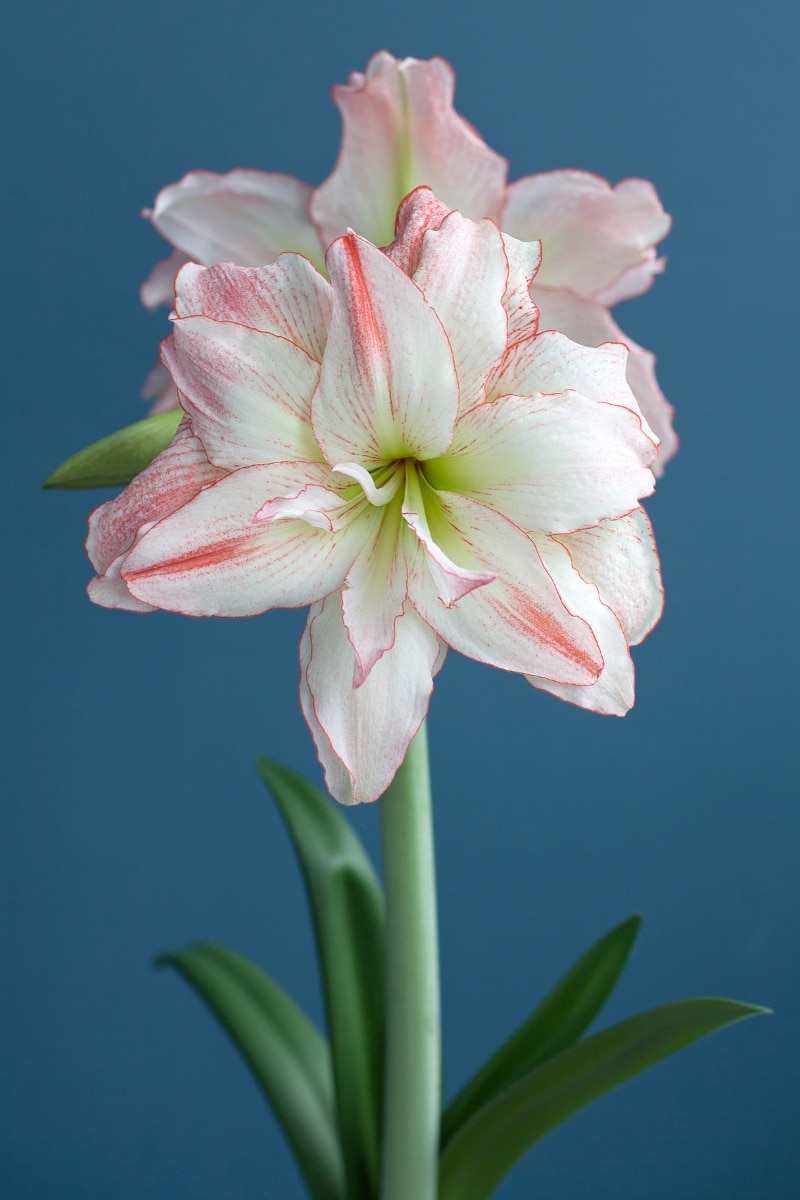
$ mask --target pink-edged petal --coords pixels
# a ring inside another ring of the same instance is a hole
[[[563,547],[553,539],[536,539],[542,559],[567,604],[586,621],[593,631],[602,654],[603,668],[595,683],[584,686],[567,685],[533,674],[526,676],[529,683],[575,705],[605,715],[623,716],[634,704],[634,671],[624,633],[615,615],[601,600],[596,587],[580,577]]]
[[[495,511],[466,497],[439,494],[440,515],[433,530],[436,542],[450,559],[472,569],[488,571],[496,575],[495,581],[472,591],[449,609],[439,598],[422,548],[409,555],[409,597],[420,615],[450,646],[467,656],[507,670],[540,675],[563,683],[582,684],[594,682],[602,667],[602,658],[590,626],[566,606],[541,560],[535,545],[521,530]]]
[[[640,346],[617,326],[607,309],[594,301],[584,299],[565,289],[542,288],[536,283],[533,294],[540,309],[540,328],[558,330],[573,340],[587,346],[599,346],[605,342],[621,342],[627,345],[629,352],[626,371],[627,381],[647,424],[660,441],[657,459],[652,468],[657,477],[663,473],[663,467],[678,451],[678,438],[672,426],[674,410],[665,397],[656,380],[654,354]]]
[[[162,344],[162,357],[184,399],[184,405],[212,463],[229,468],[289,460],[318,461],[321,457],[310,424],[310,400],[319,376],[319,364],[294,343],[276,335],[259,332],[238,324],[194,316],[175,320],[173,335]]]
[[[313,735],[331,794],[342,803],[372,802],[387,790],[427,712],[435,672],[440,667],[444,657],[439,639],[408,605],[396,623],[394,645],[378,660],[361,687],[352,686],[356,658],[343,621],[340,595],[333,595],[311,609],[300,647],[301,680],[300,695],[303,712]]]
[[[483,399],[485,378],[506,349],[508,320],[502,301],[507,289],[509,269],[501,235],[492,222],[467,220],[459,212],[452,212],[438,229],[427,232],[414,280],[441,321],[453,351],[460,392],[460,407],[463,412]]]
[[[452,210],[435,197],[430,188],[422,186],[412,191],[401,203],[397,212],[395,228],[395,240],[383,251],[408,277],[413,277],[419,265],[426,233],[430,230],[438,230]]]
[[[652,444],[652,458],[656,456],[657,438],[644,419],[626,377],[628,348],[620,343],[605,343],[596,347],[589,347],[573,341],[558,331],[545,329],[541,333],[510,348],[502,363],[487,385],[487,399],[511,393],[515,395],[552,394],[572,390],[599,402],[626,408],[635,413]]]
[[[312,419],[317,441],[330,464],[353,460],[370,469],[393,459],[424,458],[444,451],[449,443],[458,408],[459,393],[452,352],[440,320],[415,285],[385,255],[364,240],[351,234],[335,241],[328,251],[327,262],[334,289],[334,311],[318,389],[312,401]]]
[[[537,331],[539,323],[539,310],[531,295],[531,287],[541,265],[542,249],[540,241],[523,242],[503,233],[503,243],[508,263],[508,281],[502,302],[508,318],[507,343],[511,346],[534,335]]]
[[[123,554],[112,563],[103,574],[92,579],[87,586],[87,593],[92,602],[102,607],[143,613],[157,611],[155,606],[147,604],[133,596],[120,575],[120,569],[127,556]]]
[[[143,400],[152,402],[148,415],[152,416],[179,409],[180,405],[177,389],[169,373],[160,361],[149,372],[140,390],[140,395]]]
[[[508,164],[485,144],[478,134],[453,108],[455,81],[451,67],[441,59],[399,61],[383,51],[370,60],[365,74],[353,74],[348,84],[333,88],[333,96],[343,120],[343,141],[339,159],[331,176],[314,193],[310,210],[326,244],[351,228],[377,245],[387,245],[393,238],[395,216],[400,200],[420,184],[428,184],[444,203],[472,218],[491,217],[500,219]]]
[[[651,247],[644,255],[641,262],[625,271],[609,285],[596,291],[592,298],[603,305],[611,307],[625,300],[641,295],[650,288],[656,275],[664,274],[667,261],[665,256],[657,257],[655,249]]]
[[[409,472],[403,503],[402,516],[424,552],[428,570],[433,581],[439,599],[448,609],[476,588],[491,583],[496,577],[494,573],[460,566],[451,559],[434,540],[428,521],[424,499],[423,488],[415,472]],[[431,508],[435,515],[438,508],[438,498],[431,495],[429,488],[428,492]]]
[[[342,510],[348,507],[348,501],[343,496],[320,484],[308,484],[289,496],[276,497],[265,502],[254,516],[254,522],[289,520],[300,520],[314,527],[330,532],[337,531],[343,516]]]
[[[86,547],[89,558],[98,574],[105,574],[119,557],[129,550],[142,529],[167,516],[191,499],[204,487],[222,477],[225,472],[209,463],[202,444],[194,435],[188,420],[184,419],[172,440],[162,453],[132,481],[130,485],[119,495],[96,508],[89,517]]]
[[[307,212],[312,189],[303,182],[285,175],[238,169],[222,175],[205,171],[192,172],[158,192],[153,209],[144,213],[162,236],[193,260],[209,265],[221,262],[232,262],[245,266],[260,266],[275,260],[282,251],[295,250],[321,266],[322,254],[317,234]]]
[[[637,507],[639,498],[653,492],[654,480],[648,466],[653,457],[652,442],[643,434],[639,419],[630,409],[594,401],[571,390],[554,395],[508,396],[479,406],[459,419],[448,455],[425,466],[433,486],[468,495],[498,510],[527,532],[560,533],[595,524],[602,519],[619,517]]]
[[[163,305],[172,306],[174,297],[174,284],[176,275],[180,269],[188,260],[186,254],[179,250],[173,250],[169,256],[157,262],[140,288],[140,299],[143,306],[149,310],[153,310]]]
[[[639,644],[660,619],[663,607],[663,591],[659,561],[651,524],[643,509],[637,510],[617,520],[602,522],[594,528],[582,530],[558,538],[568,551],[573,566],[584,580],[594,583],[602,600],[616,615],[629,645]]]
[[[308,463],[280,463],[269,466],[250,467],[231,473],[151,529],[136,543],[121,571],[132,594],[149,605],[194,616],[251,616],[276,607],[296,607],[309,604],[340,588],[359,547],[362,531],[357,519],[335,534],[315,527],[301,519],[254,522],[254,515],[268,499],[291,492],[304,484],[323,484],[330,476],[329,469]]]
[[[361,687],[379,660],[394,645],[396,623],[402,614],[407,596],[407,572],[405,556],[399,550],[400,515],[398,505],[384,511],[372,508],[359,519],[371,523],[372,532],[348,573],[342,600],[344,622],[354,654],[353,687]]]
[[[179,317],[199,315],[220,321],[234,322],[264,333],[275,334],[297,344],[312,358],[321,361],[327,339],[332,312],[333,300],[331,286],[306,259],[296,254],[282,254],[275,263],[262,267],[250,268],[224,264],[206,268],[191,264],[181,271],[176,282],[175,311]]]
[[[587,298],[615,286],[617,300],[639,293],[659,269],[651,248],[669,232],[670,222],[651,183],[637,179],[624,180],[613,187],[599,176],[576,170],[560,170],[526,177],[510,185],[502,229],[523,240],[541,239],[543,246],[543,260],[538,280],[541,285],[570,288]],[[628,275],[633,291],[624,291],[623,278]]]

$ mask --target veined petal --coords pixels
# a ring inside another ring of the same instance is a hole
[[[162,305],[172,306],[174,298],[174,290],[175,278],[179,270],[188,260],[186,254],[179,250],[173,250],[169,256],[157,262],[140,288],[140,299],[144,307],[149,310],[153,310]]]
[[[541,265],[542,251],[541,241],[523,242],[503,233],[502,238],[508,264],[508,280],[503,300],[508,322],[507,343],[511,346],[535,334],[539,326],[539,310],[531,295],[531,287]]]
[[[140,389],[140,395],[143,400],[153,401],[148,415],[153,416],[164,412],[177,410],[180,406],[177,389],[169,373],[159,360],[149,372]]]
[[[629,351],[626,370],[627,381],[646,422],[660,442],[657,459],[651,468],[657,477],[663,474],[664,465],[677,453],[678,438],[672,426],[674,410],[665,397],[658,384],[655,373],[655,355],[640,346],[617,326],[607,309],[595,301],[582,298],[566,289],[542,288],[537,283],[534,288],[534,295],[540,310],[540,328],[544,330],[558,330],[572,340],[586,346],[599,346],[605,342],[620,342],[625,344]]]
[[[274,334],[295,343],[310,357],[320,362],[324,351],[332,312],[333,299],[330,285],[306,259],[296,254],[282,254],[273,264],[256,268],[238,267],[228,263],[206,268],[191,264],[180,271],[175,287],[175,310],[178,317],[198,315],[219,321],[236,323],[260,332]]]
[[[413,277],[419,265],[425,236],[429,230],[438,230],[452,210],[436,198],[429,187],[420,186],[403,199],[398,208],[395,226],[395,239],[383,252],[409,277]]]
[[[639,293],[659,270],[651,248],[669,232],[670,218],[663,210],[653,185],[643,180],[627,179],[613,187],[604,179],[582,171],[560,170],[526,177],[510,185],[503,220],[503,230],[523,240],[541,239],[543,246],[543,263],[537,280],[541,285],[570,288],[580,295],[589,297],[615,286],[615,301]],[[633,292],[620,287],[628,273]]]
[[[398,61],[384,51],[372,57],[364,74],[353,73],[347,85],[335,87],[332,94],[343,120],[343,141],[339,159],[331,176],[314,193],[310,209],[326,244],[351,228],[377,245],[386,245],[392,240],[396,210],[402,198],[420,184],[428,184],[448,206],[476,219],[487,216],[499,219],[503,202],[507,165],[453,109],[455,82],[451,67],[441,59]]]
[[[125,560],[126,555],[122,554],[110,564],[103,574],[93,578],[87,586],[87,593],[92,602],[102,607],[145,613],[157,611],[155,606],[147,604],[133,596],[120,575],[120,569]]]
[[[554,394],[570,390],[600,402],[630,409],[642,423],[643,430],[652,442],[654,459],[658,439],[644,420],[626,378],[628,351],[625,345],[609,343],[594,347],[579,345],[555,330],[546,330],[510,348],[500,367],[487,384],[487,400],[506,394],[513,395]]]
[[[370,507],[360,519],[371,524],[372,531],[348,573],[342,596],[343,619],[354,654],[353,687],[361,687],[379,660],[394,645],[396,623],[402,614],[407,596],[407,574],[406,561],[399,544],[401,518],[398,504],[383,510]]]
[[[199,440],[194,435],[188,419],[184,418],[172,440],[162,453],[132,481],[122,493],[96,508],[89,517],[86,551],[97,573],[103,576],[110,568],[112,563],[129,550],[142,528],[166,517],[195,496],[202,488],[224,476],[225,471],[210,463]]]
[[[596,587],[582,579],[572,564],[569,554],[554,539],[536,538],[543,561],[567,604],[591,626],[602,654],[603,668],[595,683],[585,686],[571,686],[533,675],[526,676],[529,683],[580,707],[606,715],[623,716],[634,704],[634,671],[624,633],[615,615],[601,600]]]
[[[352,234],[337,240],[329,249],[327,259],[334,290],[334,311],[318,389],[312,401],[312,420],[318,443],[329,462],[355,461],[369,469],[393,459],[424,458],[444,451],[449,443],[458,407],[458,387],[452,352],[440,320],[415,285],[378,249]]]
[[[269,500],[260,508],[253,518],[255,522],[287,520],[301,520],[312,526],[331,532],[341,527],[342,510],[348,507],[348,501],[343,496],[320,484],[308,484],[289,496],[277,497]]]
[[[567,549],[573,566],[584,580],[591,582],[597,587],[601,599],[616,615],[629,645],[639,644],[659,621],[663,607],[663,590],[658,556],[650,521],[643,509],[637,510],[617,520],[605,521],[590,529],[580,530],[557,539]]]
[[[356,658],[343,622],[341,596],[334,594],[311,609],[300,647],[301,678],[300,695],[304,715],[312,731],[329,790],[342,804],[376,801],[388,788],[427,712],[433,677],[444,658],[439,640],[408,604],[395,625],[395,644],[378,660],[361,686],[352,686]]]
[[[230,469],[279,461],[317,461],[322,457],[316,444],[310,422],[310,400],[319,376],[320,365],[292,342],[273,334],[263,333],[232,322],[221,322],[200,315],[176,319],[172,336],[162,344],[162,357],[184,399],[184,405],[212,462]]]
[[[153,209],[144,211],[160,234],[190,258],[206,265],[222,262],[232,262],[245,266],[259,266],[274,261],[282,251],[296,250],[321,267],[322,251],[317,234],[308,214],[311,188],[303,182],[285,175],[238,169],[222,175],[205,171],[190,172],[181,180],[162,189],[156,198]]]
[[[420,615],[449,645],[469,657],[508,670],[539,675],[564,683],[587,684],[596,681],[602,667],[602,657],[590,626],[564,603],[540,558],[536,546],[518,527],[495,511],[464,496],[438,494],[441,516],[432,531],[437,545],[458,564],[497,575],[494,581],[469,593],[449,609],[440,601],[422,549],[409,556],[409,597]]]
[[[316,528],[301,519],[255,522],[254,515],[267,499],[288,494],[304,484],[323,484],[331,476],[328,467],[307,463],[282,463],[236,470],[151,529],[133,548],[121,572],[131,592],[144,603],[194,616],[247,616],[278,607],[296,607],[309,604],[340,588],[366,531],[355,518],[344,529],[333,533]]]
[[[501,359],[506,348],[508,319],[502,302],[507,289],[509,268],[501,234],[492,222],[467,220],[459,212],[452,212],[438,230],[427,231],[414,280],[442,323],[453,351],[460,392],[460,409],[465,411],[483,399],[483,386],[490,369]]]
[[[653,459],[653,445],[642,431],[640,420],[630,409],[591,400],[572,390],[553,395],[507,396],[478,406],[459,419],[448,454],[425,465],[426,475],[434,487],[467,495],[501,512],[527,532],[564,533],[636,509],[640,497],[651,494],[655,483],[648,465]]]
[[[460,566],[453,562],[435,541],[431,533],[421,486],[415,470],[408,470],[406,478],[406,487],[403,504],[402,515],[406,523],[425,552],[428,569],[435,585],[438,597],[446,607],[450,607],[476,588],[490,583],[496,578],[492,572],[474,570]],[[435,510],[439,503],[438,497],[428,488],[430,506]],[[413,562],[417,555],[412,555]]]

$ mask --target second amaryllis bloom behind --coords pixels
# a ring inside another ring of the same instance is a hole
[[[469,221],[420,188],[400,206],[396,240],[385,252],[352,233],[333,241],[326,258],[330,282],[296,253],[260,268],[186,266],[178,276],[174,330],[162,352],[187,414],[172,444],[116,499],[98,508],[90,519],[88,550],[98,574],[89,591],[98,604],[144,611],[160,608],[196,615],[246,616],[277,607],[312,606],[301,646],[301,701],[333,794],[341,801],[370,801],[386,791],[425,715],[433,683],[448,646],[487,664],[523,674],[533,685],[597,712],[622,714],[633,704],[633,670],[628,647],[642,639],[661,614],[661,587],[650,525],[638,501],[652,491],[657,439],[644,421],[626,380],[627,349],[614,343],[588,349],[551,330],[540,334],[529,287],[540,263],[540,246],[503,235],[490,220]]]

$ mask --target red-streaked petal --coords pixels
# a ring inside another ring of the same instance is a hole
[[[140,395],[143,400],[152,402],[148,415],[153,416],[164,412],[177,410],[180,406],[177,389],[169,373],[160,361],[149,372],[140,390]]]
[[[327,262],[334,288],[334,311],[318,389],[312,401],[312,419],[317,441],[330,464],[354,461],[369,469],[394,459],[427,457],[444,451],[449,443],[458,407],[458,386],[451,348],[440,320],[415,285],[385,255],[362,239],[350,234],[337,240],[328,251]]]
[[[101,575],[108,571],[114,561],[130,549],[141,529],[169,515],[192,498],[204,487],[222,477],[225,472],[209,463],[201,443],[194,435],[188,420],[184,419],[172,440],[162,453],[138,475],[121,494],[99,506],[90,514],[86,544],[87,553],[96,571]]]
[[[465,497],[438,494],[442,515],[433,531],[437,543],[452,560],[470,568],[495,573],[494,581],[469,593],[450,609],[440,601],[422,549],[409,554],[409,597],[420,615],[450,646],[469,657],[511,671],[540,675],[569,684],[593,683],[602,669],[602,660],[591,627],[565,605],[544,566],[535,545],[519,528],[491,509]]]
[[[285,175],[238,169],[224,174],[197,170],[159,191],[153,209],[145,212],[159,233],[191,259],[208,265],[230,261],[244,266],[260,266],[275,260],[282,251],[295,250],[321,266],[322,254],[316,231],[308,215],[311,188],[303,182]]]
[[[653,474],[647,467],[654,457],[652,444],[642,431],[640,420],[630,409],[589,399],[572,390],[558,394],[529,397],[508,396],[480,405],[458,420],[449,454],[427,465],[427,475],[434,486],[467,495],[498,510],[527,532],[564,533],[630,512],[654,488]]]
[[[417,188],[403,200],[398,209],[395,227],[395,239],[383,252],[407,275],[412,278],[419,265],[426,233],[430,230],[438,230],[442,223],[452,210],[436,198],[430,188],[422,186]]]
[[[448,608],[476,588],[491,583],[495,578],[495,573],[470,569],[456,564],[442,549],[433,538],[427,517],[423,494],[416,472],[410,472],[408,478],[403,502],[402,517],[424,551],[428,570],[434,583],[439,600]],[[429,492],[432,511],[437,512],[439,499]],[[417,557],[412,550],[412,561]]]
[[[439,640],[408,604],[395,625],[395,643],[376,663],[361,686],[353,687],[355,656],[343,622],[340,595],[332,595],[311,610],[300,648],[301,675],[300,695],[303,711],[313,736],[331,794],[342,803],[372,802],[387,790],[427,712],[433,677],[444,658]]]
[[[126,555],[124,554],[112,562],[103,574],[92,579],[87,586],[87,593],[92,602],[102,607],[143,613],[157,611],[155,607],[139,600],[131,594],[126,584],[120,576],[120,568],[124,563]]]
[[[643,290],[642,284],[658,270],[651,248],[669,232],[670,222],[651,183],[631,178],[612,187],[605,179],[582,171],[563,170],[528,176],[510,185],[502,224],[505,231],[523,240],[541,239],[544,255],[537,282],[543,286],[566,287],[588,298],[615,285],[617,301]],[[620,291],[623,279],[634,268],[629,280],[636,291]]]
[[[503,243],[508,263],[508,282],[503,298],[503,305],[506,312],[508,325],[507,340],[509,346],[535,335],[539,325],[539,310],[531,295],[530,290],[541,264],[542,250],[541,241],[523,242],[503,233]]]
[[[595,683],[585,686],[566,685],[531,674],[526,677],[529,683],[575,705],[605,715],[623,716],[634,704],[634,672],[625,636],[619,622],[612,611],[601,601],[596,588],[581,578],[561,545],[550,539],[541,538],[536,540],[543,560],[566,603],[591,626],[602,654],[603,668]]]
[[[584,580],[595,583],[602,601],[616,614],[629,645],[639,644],[660,619],[663,607],[663,590],[658,556],[650,521],[643,509],[637,510],[617,520],[603,522],[591,529],[580,530],[558,538],[568,551],[573,566]]]
[[[188,260],[186,254],[179,250],[173,250],[169,256],[157,262],[140,288],[140,299],[144,307],[152,311],[162,305],[172,306],[174,297],[174,288],[175,278],[179,270]]]
[[[492,222],[467,220],[457,212],[452,212],[438,230],[430,230],[426,235],[414,280],[442,323],[453,351],[460,392],[460,408],[464,411],[483,399],[483,386],[490,369],[501,359],[506,348],[508,319],[502,301],[507,289],[509,269],[501,235]]]
[[[319,364],[290,340],[231,323],[194,316],[175,320],[173,335],[162,344],[162,357],[184,399],[184,405],[212,463],[231,469],[279,461],[314,461],[322,458],[310,425],[310,400],[319,376]]]
[[[491,217],[499,219],[503,203],[507,165],[453,109],[455,82],[451,67],[441,59],[399,61],[383,51],[371,59],[365,75],[353,75],[348,85],[334,87],[333,96],[343,120],[343,141],[339,159],[331,176],[314,192],[310,210],[326,244],[351,228],[379,246],[392,241],[396,211],[402,198],[420,184],[428,184],[444,203],[472,218]]]
[[[283,254],[275,263],[259,268],[238,267],[227,263],[208,268],[192,264],[181,270],[175,285],[175,310],[178,317],[198,315],[225,322],[233,322],[261,332],[275,334],[297,344],[312,358],[321,361],[327,339],[332,311],[333,299],[331,286],[306,259],[296,254]]]
[[[283,463],[234,471],[151,529],[135,544],[121,572],[131,592],[147,604],[193,616],[251,616],[275,607],[296,607],[309,604],[340,588],[358,550],[362,533],[357,518],[337,533],[320,530],[299,519],[256,523],[253,518],[266,499],[295,490],[304,484],[322,483],[331,472],[317,464]]]
[[[605,342],[621,342],[627,345],[629,352],[626,371],[627,380],[646,422],[660,442],[657,459],[652,468],[657,477],[663,473],[663,467],[678,451],[678,438],[672,426],[674,411],[659,387],[655,372],[655,355],[640,346],[617,326],[607,309],[594,301],[584,299],[565,289],[541,288],[537,283],[534,288],[534,295],[541,313],[540,328],[558,330],[573,340],[587,346],[597,346]]]

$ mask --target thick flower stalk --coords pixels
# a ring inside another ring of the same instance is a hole
[[[642,639],[660,616],[661,592],[653,538],[639,499],[651,492],[657,443],[626,382],[627,349],[618,343],[586,348],[553,331],[540,332],[529,288],[540,265],[540,244],[510,239],[489,220],[470,221],[420,188],[400,206],[396,241],[384,252],[353,232],[333,241],[326,256],[329,281],[297,253],[260,268],[184,266],[177,279],[173,335],[164,342],[163,359],[179,391],[185,417],[173,442],[122,494],[93,512],[87,546],[97,573],[89,592],[99,604],[144,611],[160,608],[198,616],[246,616],[277,607],[311,606],[301,645],[301,701],[333,794],[344,802],[373,800],[387,789],[427,711],[432,683],[449,647],[484,663],[523,674],[533,686],[600,713],[622,714],[633,704],[633,670],[628,647]]]
[[[627,378],[642,411],[661,443],[653,468],[658,475],[677,448],[670,407],[656,381],[654,356],[620,331],[609,313],[610,306],[645,291],[665,265],[654,249],[671,224],[651,183],[631,178],[613,187],[595,175],[571,169],[530,175],[506,186],[507,164],[453,108],[454,74],[443,59],[399,61],[384,51],[372,56],[365,73],[352,73],[348,84],[332,89],[344,125],[340,156],[332,175],[316,189],[284,175],[240,169],[221,175],[198,170],[162,190],[146,215],[175,250],[155,268],[141,290],[145,305],[172,304],[174,274],[189,259],[207,265],[227,261],[250,267],[273,262],[283,250],[297,250],[323,271],[326,246],[350,229],[381,247],[392,240],[397,206],[418,185],[428,185],[445,204],[471,218],[489,217],[515,238],[543,242],[543,264],[533,287],[543,329],[557,329],[587,347],[616,340],[628,345]],[[177,394],[163,366],[149,376],[142,394],[155,401],[154,412],[177,406]]]

